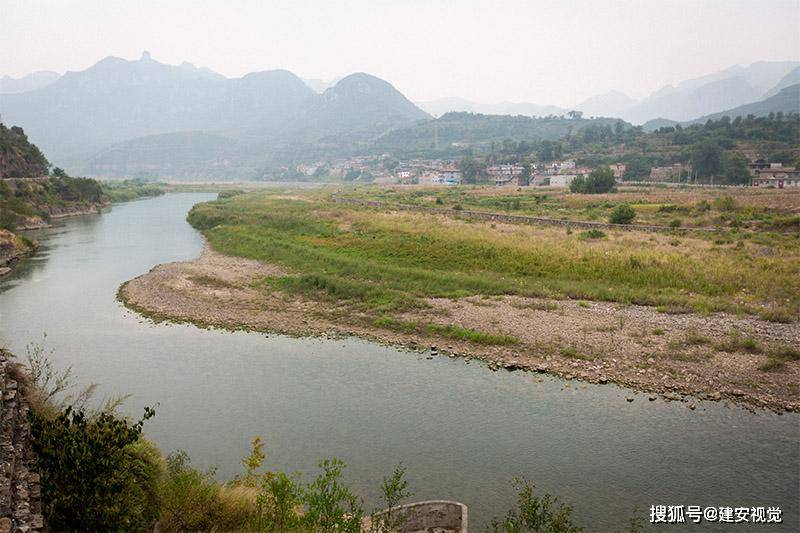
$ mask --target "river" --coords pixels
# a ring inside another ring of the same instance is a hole
[[[785,528],[799,531],[800,453],[800,415],[749,411],[712,402],[699,402],[695,412],[682,403],[647,399],[612,385],[589,385],[521,372],[492,372],[480,363],[442,357],[427,360],[425,356],[357,340],[328,340],[200,329],[189,325],[152,324],[119,305],[114,298],[119,284],[161,263],[197,257],[203,240],[184,220],[191,205],[215,197],[209,194],[175,194],[119,205],[102,215],[69,219],[56,227],[29,234],[42,244],[40,251],[0,284],[0,343],[23,357],[28,343],[44,341],[57,368],[70,366],[81,384],[99,383],[99,395],[131,394],[122,410],[138,417],[144,406],[157,404],[157,415],[144,429],[163,451],[185,449],[198,467],[217,466],[220,480],[241,471],[240,461],[255,434],[264,437],[268,467],[302,472],[308,481],[319,459],[335,456],[347,462],[346,479],[372,508],[381,478],[403,460],[416,499],[454,499],[468,504],[473,532],[492,516],[504,514],[513,502],[512,477],[522,476],[574,506],[576,520],[592,531],[621,530],[637,505],[646,515],[649,505],[782,506]]]

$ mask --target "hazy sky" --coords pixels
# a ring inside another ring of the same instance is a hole
[[[544,0],[514,1],[376,0],[364,1],[142,0],[0,0],[0,73],[16,77],[38,70],[82,70],[109,54],[133,60],[149,49],[154,59],[172,64],[188,61],[232,77],[252,71],[285,68],[303,77],[330,79],[360,70],[385,78],[414,101],[448,96],[458,96],[482,102],[523,101],[570,106],[593,94],[616,88],[638,98],[664,85],[731,66],[762,60],[800,60],[800,0]]]

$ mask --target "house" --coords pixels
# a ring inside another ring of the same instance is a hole
[[[489,177],[494,180],[495,184],[499,186],[506,185],[519,185],[519,177],[524,173],[524,167],[520,165],[510,164],[489,166],[486,171]]]
[[[651,172],[649,177],[649,181],[662,182],[678,182],[686,169],[683,164],[677,163],[670,166],[656,167],[651,168]]]
[[[459,169],[453,166],[448,166],[438,169],[437,176],[441,183],[448,185],[459,185],[462,180],[461,173]]]
[[[751,174],[755,177],[760,170],[769,169],[771,165],[769,162],[763,159],[758,159],[748,164]],[[777,165],[781,165],[778,162]]]
[[[775,164],[767,168],[762,168],[755,171],[756,175],[752,180],[752,186],[756,187],[771,188],[789,188],[800,187],[800,170],[792,167],[783,167],[779,164]]]
[[[612,171],[614,177],[618,179],[622,178],[624,174],[626,169],[626,165],[622,163],[615,163],[608,166]]]
[[[552,187],[569,187],[571,183],[577,176],[576,174],[558,174],[549,176],[549,185]]]
[[[557,164],[558,168],[559,174],[568,174],[575,173],[576,167],[576,162],[573,160],[569,161],[562,161]]]
[[[401,170],[397,170],[395,175],[399,183],[412,183],[415,177],[415,175],[413,171],[405,169]]]
[[[531,181],[531,185],[536,186],[550,186],[550,176],[541,174],[537,174],[532,177]]]

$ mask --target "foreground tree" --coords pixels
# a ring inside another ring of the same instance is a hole
[[[603,166],[595,169],[590,173],[588,177],[579,176],[572,181],[570,185],[571,192],[589,194],[600,194],[613,191],[616,184],[613,173],[609,167]]]

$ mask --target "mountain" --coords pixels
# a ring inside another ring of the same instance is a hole
[[[503,102],[492,104],[478,103],[456,97],[446,97],[429,101],[417,102],[418,106],[433,116],[441,116],[449,112],[467,112],[491,115],[508,115],[537,116],[564,115],[568,110],[555,106],[521,102]]]
[[[765,116],[771,113],[800,113],[800,83],[782,89],[776,94],[765,99],[720,112],[703,116],[689,122],[690,123],[704,123],[709,120],[717,120],[726,115],[732,119],[738,116],[744,117],[748,115]]]
[[[430,118],[387,82],[368,74],[358,73],[348,76],[321,94],[313,94],[290,105],[267,109],[267,103],[286,100],[286,95],[264,93],[262,77],[269,73],[258,73],[234,81],[254,89],[253,98],[267,96],[261,103],[251,102],[250,108],[257,111],[258,119],[244,120],[236,127],[172,132],[139,137],[112,144],[99,150],[90,157],[82,159],[77,168],[90,175],[112,177],[129,176],[208,179],[231,178],[256,178],[267,169],[315,158],[346,154],[366,148],[375,138],[392,129]],[[246,95],[251,93],[239,87],[236,94]]]
[[[21,78],[16,79],[6,75],[0,78],[0,94],[13,94],[26,92],[44,87],[56,81],[61,75],[51,71],[39,71],[27,75]]]
[[[392,128],[418,120],[430,118],[428,114],[421,110],[387,82],[379,78],[363,73],[355,73],[344,78],[317,97],[310,99],[306,109],[297,116],[292,127],[286,128],[284,135],[294,139],[313,140],[332,135],[359,135],[364,134],[368,137],[381,133]]]
[[[621,117],[637,125],[659,117],[677,121],[688,121],[700,116],[708,115],[756,101],[761,98],[785,76],[800,65],[800,63],[791,61],[775,62],[762,61],[745,67],[737,65],[708,75],[684,81],[676,86],[665,86],[621,113]]]
[[[313,78],[309,79],[303,78],[303,82],[316,93],[322,93],[327,89],[334,86],[342,78],[336,78],[330,81],[326,81],[321,79]]]
[[[637,102],[633,99],[620,91],[611,91],[606,93],[601,94],[591,97],[577,105],[575,109],[583,112],[588,116],[611,117],[617,117],[621,116]]]
[[[493,143],[501,144],[506,140],[520,141],[555,140],[589,125],[613,126],[620,120],[616,119],[573,119],[557,117],[537,118],[524,116],[490,115],[462,112],[451,112],[433,120],[421,121],[403,128],[397,128],[378,138],[373,144],[374,151],[383,151],[419,155],[440,155],[455,157],[462,155],[465,148],[489,148]]]
[[[800,113],[800,82],[782,89],[776,94],[764,99],[719,112],[699,117],[692,120],[680,122],[662,118],[650,120],[642,126],[645,131],[654,131],[661,127],[667,127],[679,124],[683,126],[694,124],[703,124],[709,120],[718,120],[726,115],[732,119],[749,115],[760,116],[766,116],[772,113]]]
[[[112,143],[142,136],[180,131],[215,130],[239,127],[243,124],[274,120],[278,117],[287,117],[293,108],[314,94],[299,78],[287,71],[281,70],[253,73],[238,79],[229,79],[214,72],[185,63],[178,66],[166,65],[153,60],[146,51],[138,61],[108,57],[82,72],[69,72],[50,85],[30,92],[0,96],[0,110],[5,120],[24,125],[31,138],[56,161],[73,161]]]
[[[792,85],[800,83],[800,65],[787,74],[774,86],[764,94],[764,99],[777,94],[783,89]]]
[[[634,123],[642,123],[657,116],[675,120],[685,121],[706,114],[743,104],[758,99],[762,95],[741,76],[713,81],[695,88],[670,90],[664,88],[658,93],[647,98],[626,111],[623,116]]]

